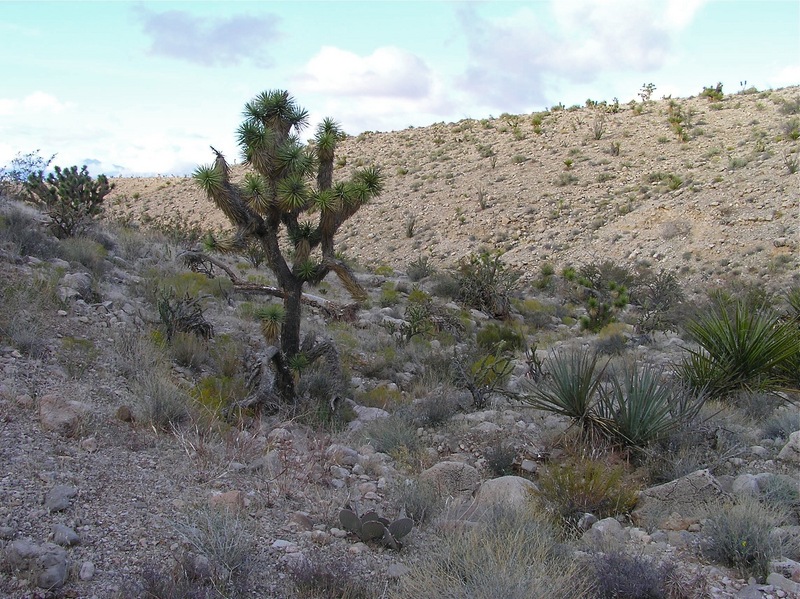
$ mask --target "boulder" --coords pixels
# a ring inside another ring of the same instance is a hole
[[[777,457],[781,460],[800,464],[800,431],[795,431],[789,436],[789,440],[779,453]]]
[[[480,484],[480,476],[475,468],[465,463],[448,461],[438,463],[421,473],[420,478],[431,482],[441,497],[466,499],[470,498]]]
[[[39,420],[43,430],[57,432],[69,437],[74,436],[77,431],[82,418],[91,409],[89,405],[78,401],[68,400],[56,395],[49,394],[42,396],[39,402]]]
[[[720,484],[708,470],[704,469],[689,474],[676,480],[644,490],[640,493],[636,508],[631,515],[636,525],[645,524],[657,524],[662,519],[675,512],[686,518],[702,516],[708,505],[727,497]]]
[[[50,543],[39,545],[23,540],[19,540],[11,543],[5,552],[6,564],[18,571],[38,587],[47,590],[52,590],[60,588],[66,583],[68,576],[68,563],[66,550],[58,546]]]
[[[527,506],[531,500],[532,494],[538,490],[537,486],[531,481],[525,478],[516,476],[505,476],[484,481],[475,493],[475,507],[478,514],[497,506],[515,509]]]

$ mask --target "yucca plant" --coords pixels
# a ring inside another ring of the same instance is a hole
[[[687,330],[692,340],[700,345],[700,349],[689,349],[689,356],[677,367],[681,378],[694,389],[705,389],[711,397],[722,398],[736,390],[759,391],[775,391],[792,387],[792,381],[788,380],[784,372],[788,364],[797,363],[800,352],[800,338],[796,322],[783,320],[771,310],[756,310],[749,308],[742,302],[737,302],[732,306],[719,308],[687,323]]]
[[[552,354],[548,360],[546,369],[548,374],[538,385],[532,388],[530,394],[523,395],[522,400],[535,408],[571,418],[573,422],[586,431],[597,417],[593,410],[602,375],[608,362],[600,368],[598,354],[585,350],[575,350],[562,354]]]
[[[639,368],[631,365],[620,374],[615,373],[610,379],[609,388],[601,389],[600,400],[598,404],[598,425],[608,437],[625,446],[636,447],[644,447],[664,437],[688,420],[696,416],[704,400],[703,396],[685,401],[686,397],[678,397],[682,390],[674,390],[672,386],[662,383],[662,371],[650,366]]]
[[[334,237],[339,228],[362,206],[382,191],[383,178],[378,167],[368,166],[354,172],[349,180],[333,182],[335,149],[344,134],[331,118],[321,122],[311,143],[305,146],[297,135],[308,122],[308,112],[300,107],[287,91],[271,90],[260,94],[245,105],[244,120],[237,131],[238,141],[246,165],[252,169],[240,184],[232,182],[230,166],[222,154],[213,148],[216,158],[214,164],[198,167],[194,174],[195,181],[235,227],[235,235],[230,238],[212,240],[214,249],[239,253],[256,243],[263,249],[267,266],[274,273],[283,297],[283,315],[280,321],[280,351],[270,353],[277,372],[276,385],[284,402],[293,404],[295,397],[293,376],[288,364],[300,350],[301,289],[307,284],[317,285],[332,271],[338,276],[356,300],[367,296],[347,265],[334,251]],[[279,322],[275,314],[261,321],[270,336]]]

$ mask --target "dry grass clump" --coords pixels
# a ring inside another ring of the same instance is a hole
[[[39,274],[29,278],[11,278],[0,280],[0,296],[3,308],[0,312],[0,339],[11,344],[24,354],[34,358],[43,358],[49,349],[46,344],[48,324],[61,305],[56,294],[57,286],[56,279]]]
[[[305,599],[373,599],[381,594],[374,583],[368,580],[358,579],[350,567],[341,560],[327,557],[318,554],[292,561],[286,566],[292,585],[293,597]]]
[[[595,599],[693,599],[697,597],[705,597],[705,579],[700,576],[687,576],[674,562],[659,562],[647,557],[616,551],[593,557],[592,568],[595,580],[593,590]]]
[[[763,503],[752,497],[742,496],[734,503],[723,503],[711,511],[710,522],[703,528],[709,539],[704,552],[710,559],[736,569],[743,578],[753,576],[763,581],[769,573],[769,561],[779,557],[786,548],[782,539],[771,533],[774,528],[786,523],[788,515],[783,506]]]
[[[395,589],[390,589],[389,597],[398,599],[410,597],[421,599],[551,599],[579,599],[592,597],[590,583],[568,549],[558,543],[556,529],[532,510],[519,510],[497,509],[487,515],[487,519],[473,528],[465,528],[446,532],[431,549],[428,559],[416,563]]]

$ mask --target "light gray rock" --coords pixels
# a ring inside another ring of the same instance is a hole
[[[387,569],[387,577],[391,579],[398,579],[402,577],[407,575],[411,570],[403,564],[398,562],[396,562],[389,565]]]
[[[483,512],[498,507],[517,509],[526,507],[532,499],[534,494],[538,489],[535,483],[525,478],[516,476],[505,476],[484,481],[475,494],[475,502],[476,512]]]
[[[725,498],[726,494],[719,483],[709,471],[705,469],[694,472],[674,481],[644,490],[640,493],[636,508],[632,514],[633,519],[636,524],[645,523],[653,523],[660,518],[676,512],[685,517],[701,516],[709,504]]]
[[[48,492],[45,501],[45,506],[51,513],[65,510],[69,508],[71,504],[71,499],[77,495],[78,491],[75,487],[64,485],[57,485]]]
[[[82,564],[79,572],[79,576],[80,580],[86,581],[90,580],[94,577],[95,571],[95,566],[92,561],[87,561]]]
[[[56,544],[67,547],[76,545],[80,543],[80,536],[71,528],[62,524],[53,524],[52,531],[53,539]]]
[[[64,275],[61,282],[62,286],[58,290],[59,296],[62,301],[72,298],[78,297],[86,301],[90,300],[92,296],[92,281],[91,276],[87,273],[80,272],[76,273],[68,273]]]
[[[781,450],[777,456],[779,460],[796,463],[800,463],[800,431],[795,431],[789,436],[789,440]]]
[[[609,517],[598,521],[593,524],[590,529],[583,533],[582,538],[586,543],[606,543],[609,541],[616,541],[623,542],[627,540],[628,536],[625,530],[619,522],[614,518]]]
[[[735,478],[732,485],[732,494],[739,496],[753,496],[759,494],[759,485],[756,476],[749,474],[742,474]]]
[[[39,401],[39,418],[42,430],[56,432],[69,437],[75,435],[82,418],[92,408],[87,404],[72,400],[68,400],[56,395],[49,394],[41,397]]]
[[[448,461],[438,463],[421,473],[420,478],[431,482],[441,496],[445,498],[449,497],[466,499],[471,497],[480,484],[480,476],[475,468],[465,463]]]
[[[795,582],[776,572],[771,572],[767,578],[766,582],[769,584],[790,594],[790,596],[800,597],[800,583]]]

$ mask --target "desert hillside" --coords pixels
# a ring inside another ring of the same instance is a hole
[[[503,250],[505,262],[522,268],[532,279],[545,261],[557,268],[609,258],[629,266],[638,263],[678,271],[699,290],[707,283],[744,273],[777,282],[796,271],[800,213],[800,181],[798,177],[800,88],[732,94],[716,102],[702,96],[618,106],[558,107],[542,113],[473,119],[385,133],[367,133],[348,138],[339,146],[337,167],[343,175],[356,165],[380,164],[387,179],[384,193],[347,223],[338,238],[349,257],[366,266],[385,264],[399,271],[422,254],[437,264],[449,264],[480,248]],[[187,177],[118,180],[108,203],[111,215],[146,223],[224,228],[224,218]]]

